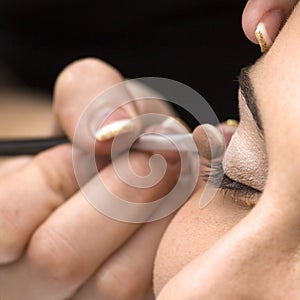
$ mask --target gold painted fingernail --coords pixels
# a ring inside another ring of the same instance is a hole
[[[263,22],[260,22],[257,27],[256,32],[255,30],[255,35],[258,41],[261,48],[261,52],[264,53],[265,53],[268,51],[272,44],[272,41],[269,35]]]
[[[135,123],[132,120],[128,119],[122,119],[124,120],[119,120],[111,123],[99,129],[96,133],[96,139],[99,141],[105,141],[115,137],[118,135],[127,133],[135,131],[136,129]]]
[[[168,127],[172,128],[177,131],[179,132],[185,130],[183,131],[191,132],[191,130],[187,124],[181,119],[179,117],[169,116],[162,124],[163,127]]]
[[[232,119],[228,119],[226,122],[226,124],[227,126],[237,128],[239,126],[239,122],[236,120]]]

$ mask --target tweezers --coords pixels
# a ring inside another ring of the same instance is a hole
[[[145,134],[138,138],[131,148],[136,150],[153,151],[189,151],[196,152],[195,146],[193,146],[192,138],[192,134],[171,134],[167,135],[153,134]],[[53,138],[29,139],[14,139],[0,140],[0,156],[34,155],[38,153],[58,145],[70,142],[66,137],[51,137]]]

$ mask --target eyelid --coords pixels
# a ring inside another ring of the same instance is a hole
[[[225,174],[224,173],[222,163],[221,161],[215,161],[210,165],[202,175],[203,180],[208,181],[212,184],[216,186],[223,191],[224,197],[228,199],[239,206],[246,208],[252,208],[256,204],[261,193],[257,190],[248,186],[238,182],[232,179]]]
[[[229,197],[231,201],[240,206],[247,208],[251,208],[255,206],[261,194],[259,191],[250,187],[240,183],[230,178],[225,174],[219,188],[223,191],[225,198]]]

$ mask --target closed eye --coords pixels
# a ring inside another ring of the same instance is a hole
[[[222,164],[221,162],[215,162],[210,165],[210,168],[206,169],[205,173],[201,174],[203,179],[216,186],[223,192],[225,197],[233,202],[238,205],[247,208],[251,208],[256,205],[261,194],[261,192],[251,187],[244,184],[238,182],[232,179],[225,174],[224,175]]]
[[[239,205],[241,205],[248,208],[251,208],[256,205],[261,194],[261,192],[253,188],[246,185],[240,183],[230,178],[225,174],[221,182],[221,184],[219,188],[224,192],[225,197],[229,197],[233,202]]]

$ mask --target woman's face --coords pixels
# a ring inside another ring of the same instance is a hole
[[[298,226],[298,231],[288,229],[291,216],[282,214],[272,208],[272,202],[261,204],[259,199],[264,189],[268,176],[268,163],[265,139],[259,101],[264,97],[270,97],[275,102],[280,90],[289,99],[300,93],[300,48],[300,9],[299,4],[268,53],[253,66],[242,70],[240,76],[239,104],[240,124],[233,137],[227,150],[224,161],[225,178],[220,189],[210,204],[202,210],[197,207],[203,188],[203,183],[192,197],[179,211],[166,231],[159,247],[155,264],[154,277],[155,293],[159,293],[168,281],[193,259],[197,264],[197,272],[201,269],[196,279],[191,277],[191,286],[202,288],[200,295],[217,294],[224,297],[212,299],[234,299],[228,297],[235,295],[238,300],[246,297],[253,299],[300,299],[298,292],[300,273],[300,243],[299,238],[300,220],[293,223],[294,228]],[[271,105],[268,109],[273,110]]]

